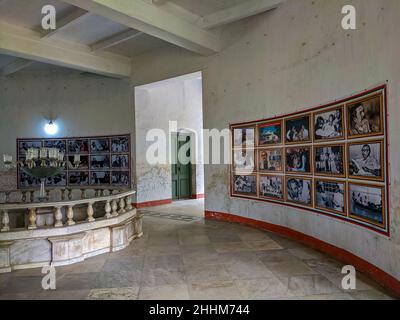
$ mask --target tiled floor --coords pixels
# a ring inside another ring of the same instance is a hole
[[[133,242],[130,247],[120,252],[101,255],[87,260],[79,264],[57,268],[57,290],[45,291],[41,288],[42,275],[40,269],[23,270],[0,275],[0,299],[197,299],[390,299],[389,295],[378,286],[360,273],[357,278],[357,291],[346,291],[341,289],[341,264],[325,255],[283,237],[241,225],[210,221],[204,221],[201,217],[203,202],[199,200],[179,202],[161,208],[152,208],[144,210],[144,237]],[[179,219],[179,216],[190,217],[194,219]],[[168,218],[170,214],[176,215]]]

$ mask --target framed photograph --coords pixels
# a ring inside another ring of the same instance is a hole
[[[68,174],[68,184],[71,185],[89,185],[89,172],[87,171],[70,171]]]
[[[65,153],[66,153],[66,141],[64,140],[45,140],[44,143],[44,147],[49,148],[56,148],[60,150],[60,152]]]
[[[259,171],[262,172],[283,172],[283,153],[284,149],[282,148],[275,148],[271,149],[262,149],[258,150],[258,161]]]
[[[121,169],[129,169],[129,155],[127,154],[123,154],[121,155],[112,155],[111,158],[111,164],[112,168]]]
[[[384,181],[384,143],[381,139],[376,141],[368,141],[361,143],[360,142],[348,144],[348,162],[349,178],[358,179],[369,180]]]
[[[18,146],[18,152],[20,156],[25,156],[26,152],[29,148],[41,148],[42,146],[42,141],[38,140],[34,140],[30,141],[25,140],[23,141],[19,141]]]
[[[257,197],[257,179],[256,175],[242,175],[236,174],[234,175],[233,176],[233,194],[242,195],[253,197]]]
[[[382,228],[386,228],[385,194],[384,187],[372,185],[364,184],[349,183],[349,216],[354,219],[369,223]]]
[[[56,176],[52,177],[46,179],[45,184],[48,186],[58,187],[59,186],[66,186],[67,184],[67,173],[65,172],[62,173]]]
[[[345,144],[338,144],[336,145],[328,145],[314,146],[314,175],[329,176],[344,177],[346,176],[345,167]]]
[[[130,184],[130,182],[129,171],[122,171],[118,172],[112,172],[112,179],[111,183],[115,185],[127,186],[127,188]]]
[[[93,185],[99,185],[110,184],[110,172],[108,171],[91,171],[90,176],[90,184]]]
[[[110,152],[110,142],[109,138],[103,138],[101,139],[91,139],[90,142],[90,151],[93,153],[103,153]]]
[[[277,121],[264,123],[258,125],[258,145],[260,146],[277,145],[282,144],[282,120]]]
[[[110,156],[108,155],[97,155],[93,156],[93,154],[90,159],[90,166],[92,170],[95,169],[109,169],[110,167]]]
[[[33,177],[29,176],[23,172],[20,172],[19,175],[19,187],[22,188],[32,188],[36,187],[40,185],[40,181],[37,179]]]
[[[299,144],[309,142],[311,142],[311,115],[309,114],[298,117],[287,119],[285,121],[285,140],[286,144]]]
[[[346,183],[337,181],[329,180],[315,179],[315,208],[318,209],[335,213],[346,216],[347,207],[346,200],[347,195],[346,190]]]
[[[122,137],[117,137],[111,138],[111,151],[114,153],[120,153],[129,152],[130,147],[129,142],[129,137],[127,136],[120,136]]]
[[[332,140],[332,139],[337,140],[344,139],[344,119],[343,114],[344,110],[343,105],[339,107],[331,108],[331,109],[315,113],[314,114],[314,141],[317,142],[317,141]]]
[[[80,164],[78,169],[75,170],[85,170],[89,169],[89,156],[87,155],[81,155],[80,158]],[[71,156],[72,155],[68,156],[68,159],[71,164],[74,164],[74,157],[73,155]]]
[[[371,136],[381,135],[384,133],[383,116],[383,94],[378,94],[353,102],[347,104],[348,133],[348,139],[357,138]]]
[[[89,140],[87,139],[78,139],[74,140],[68,140],[68,153],[73,154],[84,154],[89,152]]]
[[[292,147],[286,148],[285,165],[286,163],[286,173],[308,174],[312,174],[311,165],[311,147],[307,146],[302,147]]]
[[[312,192],[312,178],[294,177],[286,176],[285,185],[286,201],[289,202],[294,203],[299,205],[312,207],[313,203]]]
[[[284,198],[284,176],[264,175],[261,174],[259,177],[259,197],[264,198],[276,200],[283,200]]]
[[[255,126],[246,126],[248,127],[233,128],[233,146],[237,148],[239,147],[246,148],[253,148],[255,145]]]
[[[255,167],[255,150],[253,149],[242,149],[238,150],[234,150],[233,153],[234,160],[233,164],[235,172],[236,171],[240,171],[243,173],[245,172],[250,174],[254,172],[256,168]]]

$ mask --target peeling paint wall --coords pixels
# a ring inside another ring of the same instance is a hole
[[[167,164],[150,165],[146,159],[146,153],[148,149],[155,142],[145,140],[149,129],[161,129],[166,134],[167,150],[169,150],[169,121],[176,121],[178,130],[183,128],[186,133],[190,133],[197,142],[195,149],[195,156],[199,165],[192,164],[192,194],[204,194],[204,168],[201,164],[203,159],[202,140],[203,117],[202,110],[202,83],[200,74],[195,74],[176,79],[171,79],[163,82],[141,87],[135,88],[136,136],[136,161],[137,199],[138,203],[168,199],[172,199],[172,183],[170,157],[167,152]]]
[[[287,0],[276,10],[236,23],[217,31],[222,37],[225,47],[220,53],[209,57],[201,57],[181,49],[167,48],[148,53],[134,59],[132,82],[136,84],[147,83],[199,70],[203,70],[204,127],[222,129],[233,123],[271,117],[323,104],[383,83],[388,80],[388,89],[390,157],[391,197],[391,240],[366,229],[332,218],[286,207],[247,200],[234,199],[229,197],[229,165],[205,165],[205,176],[206,210],[235,214],[291,228],[345,249],[370,262],[400,280],[400,188],[399,171],[400,153],[397,147],[400,142],[400,128],[397,123],[400,118],[400,66],[398,62],[400,55],[400,0],[354,0],[350,2],[357,8],[357,31],[346,31],[341,28],[341,8],[349,2],[342,0]]]
[[[81,75],[75,72],[44,72],[36,71],[18,72],[13,76],[0,80],[0,155],[7,153],[16,157],[16,138],[47,137],[43,129],[47,117],[51,115],[57,118],[56,122],[59,126],[59,132],[54,137],[67,137],[122,134],[130,133],[134,142],[135,125],[133,96],[129,81],[100,77],[92,75]],[[10,173],[5,172],[1,160],[0,167],[0,189],[16,188],[16,175],[10,177]],[[134,148],[132,148],[132,157],[134,157]]]

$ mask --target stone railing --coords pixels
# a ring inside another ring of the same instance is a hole
[[[17,269],[35,267],[39,265],[57,265],[68,264],[83,260],[84,258],[109,251],[115,251],[125,248],[134,239],[142,236],[141,216],[137,215],[136,210],[132,205],[132,201],[135,191],[112,188],[68,188],[64,189],[48,189],[48,202],[35,202],[35,190],[21,190],[1,191],[3,198],[0,203],[0,272],[5,272]]]

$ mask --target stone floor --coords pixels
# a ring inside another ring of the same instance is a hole
[[[318,299],[391,299],[387,292],[360,273],[357,277],[357,290],[347,291],[341,289],[341,264],[325,255],[310,249],[298,243],[274,234],[235,224],[203,220],[201,216],[203,202],[199,200],[185,202],[178,202],[162,208],[149,208],[144,211],[144,237],[133,242],[130,247],[120,252],[101,255],[74,265],[56,268],[57,290],[45,291],[41,288],[42,275],[40,269],[22,270],[0,275],[0,299],[166,299],[170,300],[181,299]],[[189,207],[197,207],[190,212]]]

